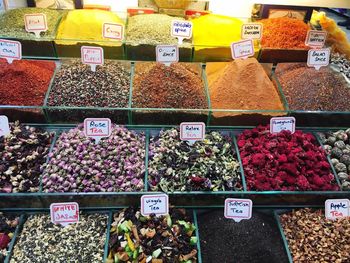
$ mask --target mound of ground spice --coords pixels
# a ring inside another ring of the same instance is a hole
[[[292,49],[309,49],[305,44],[307,33],[310,27],[301,20],[284,17],[280,18],[271,18],[258,21],[263,24],[263,34],[261,44],[263,48],[269,48]]]
[[[136,77],[135,75],[133,90],[133,107],[138,108],[172,108],[195,109],[205,109],[208,107],[204,87],[199,70],[196,71],[194,67],[183,63],[175,63],[168,67],[163,64],[157,63],[140,63],[136,65]]]
[[[15,60],[12,64],[8,64],[5,60],[1,59],[0,62],[0,105],[15,105],[36,106],[40,106],[44,104],[44,98],[55,69],[55,63],[46,61],[37,61]]]

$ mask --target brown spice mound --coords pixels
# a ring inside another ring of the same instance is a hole
[[[263,36],[261,42],[262,48],[269,48],[292,49],[309,49],[305,44],[307,33],[310,27],[302,21],[298,19],[295,19],[284,17],[281,18],[273,18],[265,19],[258,21],[263,24]]]
[[[350,88],[344,78],[344,77],[327,67],[323,67],[318,71],[313,68],[309,68],[303,63],[285,63],[281,64],[278,64],[276,72],[278,79],[281,84],[284,94],[288,102],[290,109],[296,110],[345,111],[350,110]]]
[[[267,75],[265,71],[255,58],[251,58],[244,60],[238,60],[228,63],[207,63],[207,71],[212,109],[229,109],[252,110],[283,110],[283,106],[276,88]],[[227,65],[224,67],[221,65]]]
[[[140,108],[172,108],[195,109],[205,109],[208,107],[203,83],[198,71],[197,72],[189,65],[181,63],[175,63],[168,67],[163,64],[157,63],[140,63],[136,65],[136,75],[134,80],[133,93],[133,107]]]

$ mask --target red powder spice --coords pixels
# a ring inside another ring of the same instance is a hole
[[[5,105],[39,106],[43,105],[46,92],[55,69],[55,63],[47,61],[28,61],[24,60],[16,61],[9,65],[4,59],[0,59],[0,104]]]

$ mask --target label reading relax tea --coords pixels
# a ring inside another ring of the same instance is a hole
[[[98,144],[101,139],[107,137],[111,136],[111,120],[108,118],[86,118],[84,121],[84,130],[85,136],[95,139],[95,143]]]
[[[156,48],[156,60],[157,62],[165,64],[166,66],[170,66],[171,63],[175,63],[179,61],[179,50],[177,45],[157,45]]]
[[[184,122],[180,124],[180,140],[184,141],[188,141],[190,145],[194,144],[196,141],[200,141],[205,139],[205,124],[202,122]]]
[[[122,24],[112,23],[103,23],[103,29],[102,27],[103,37],[106,38],[117,40],[122,40],[124,35],[124,27]]]
[[[171,26],[171,36],[174,37],[178,38],[178,44],[180,45],[182,44],[184,39],[188,39],[192,37],[192,30],[193,26],[192,22],[188,21],[178,20],[173,20]]]
[[[306,39],[305,44],[312,47],[316,47],[321,48],[324,46],[327,36],[327,32],[323,31],[311,30],[309,30]]]
[[[249,57],[254,55],[254,51],[253,42],[250,38],[249,40],[245,40],[237,42],[232,43],[231,46],[231,50],[232,58],[235,59],[241,59],[239,58],[245,59]]]
[[[141,213],[143,216],[147,216],[151,214],[154,214],[158,216],[163,215],[167,215],[169,212],[169,204],[168,195],[164,194],[155,195],[157,194],[153,195],[143,195],[141,198]]]
[[[328,219],[334,220],[340,218],[349,217],[350,215],[350,200],[348,199],[327,199],[325,203],[325,217]]]
[[[244,39],[261,39],[262,35],[263,25],[260,23],[245,23],[247,24],[243,24],[241,30],[241,38]]]
[[[288,130],[293,134],[295,131],[296,123],[296,119],[293,117],[276,117],[270,119],[270,132],[271,134],[275,134],[280,132],[284,130]]]
[[[65,203],[51,203],[50,208],[51,222],[55,224],[60,224],[63,226],[67,226],[67,225],[79,222],[79,207],[78,203],[74,202],[69,202]]]
[[[8,61],[7,62],[11,64],[14,60],[21,60],[22,56],[22,47],[20,42],[16,41],[15,41],[0,39],[0,58],[4,58]]]
[[[241,222],[240,221],[245,219],[246,220],[250,219],[252,215],[252,210],[253,204],[251,200],[249,199],[237,199],[227,198],[225,201],[224,214],[225,218],[232,219],[237,222]]]
[[[8,120],[7,116],[3,115],[0,115],[0,137],[9,135],[10,133],[9,123]]]
[[[330,53],[330,49],[328,48],[324,49],[313,49],[308,51],[308,58],[307,63],[308,67],[313,67],[317,70],[324,66],[328,66],[329,65]]]
[[[86,64],[91,66],[91,69],[94,73],[96,70],[96,66],[99,65],[103,65],[104,63],[104,53],[103,48],[99,47],[83,46],[81,48],[81,55],[82,63]]]
[[[39,14],[28,14],[24,15],[25,25],[25,29],[27,32],[34,33],[37,38],[39,38],[41,32],[44,32],[48,30],[47,21],[46,15],[41,13]]]

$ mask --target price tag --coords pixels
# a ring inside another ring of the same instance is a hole
[[[276,117],[270,119],[270,132],[271,134],[275,134],[280,132],[284,130],[288,130],[293,134],[295,131],[296,123],[296,119],[293,117]]]
[[[307,34],[307,35],[305,43],[308,46],[321,48],[324,46],[327,36],[327,32],[325,31],[309,30]]]
[[[243,24],[241,30],[241,38],[244,39],[261,39],[262,36],[263,24],[259,23],[245,23],[247,24]]]
[[[103,65],[104,63],[104,53],[103,48],[99,47],[83,46],[81,48],[81,55],[82,63],[86,64],[91,66],[91,69],[94,73],[96,70],[96,66],[99,65]]]
[[[79,222],[79,207],[78,203],[74,202],[69,202],[65,203],[51,203],[50,208],[51,222],[55,224],[61,224],[62,226],[66,226],[70,224]]]
[[[233,59],[237,59],[241,58],[245,59],[249,57],[254,55],[254,51],[253,42],[250,38],[249,40],[245,40],[237,42],[232,43],[231,46],[231,51],[232,57]]]
[[[160,63],[164,63],[165,65],[170,66],[171,63],[175,63],[179,61],[179,50],[177,45],[157,45],[156,48],[156,61]]]
[[[103,37],[106,38],[118,40],[122,40],[124,35],[124,27],[122,24],[112,23],[103,23],[103,29],[102,27]]]
[[[182,44],[184,39],[188,39],[192,37],[192,30],[193,26],[192,22],[188,21],[180,20],[173,20],[171,26],[171,36],[174,37],[178,38],[178,44],[180,45]]]
[[[232,219],[237,222],[241,222],[240,221],[245,219],[247,220],[251,218],[252,214],[252,210],[253,204],[251,200],[249,199],[236,199],[226,198],[225,203],[224,214],[225,218]]]
[[[85,136],[95,139],[95,143],[98,144],[101,139],[107,137],[111,136],[111,120],[108,118],[86,118],[84,121],[84,130]]]
[[[141,213],[143,216],[147,216],[151,214],[160,215],[167,215],[169,212],[169,203],[168,196],[165,194],[160,194],[158,195],[143,195],[141,198]]]
[[[200,141],[205,139],[205,127],[206,129],[205,123],[201,122],[184,122],[180,124],[180,140],[184,141],[188,141],[190,145],[194,144],[196,141]]]
[[[22,58],[22,47],[20,42],[16,41],[12,41],[8,40],[0,39],[0,58],[4,58],[8,61],[7,62],[11,64],[14,60],[21,60]]]
[[[7,116],[4,115],[0,115],[0,137],[9,135],[10,133],[10,129],[8,120]]]
[[[349,217],[350,215],[350,200],[348,199],[327,199],[325,203],[325,217],[328,219],[334,220],[340,218]]]
[[[28,32],[34,33],[37,38],[39,38],[41,32],[44,32],[48,30],[47,21],[46,15],[41,13],[37,13],[39,14],[28,14],[24,15],[25,25],[25,30]]]
[[[324,49],[313,49],[308,51],[308,58],[307,63],[308,67],[313,67],[317,70],[324,66],[328,66],[329,65],[330,53],[330,49],[328,48]]]

